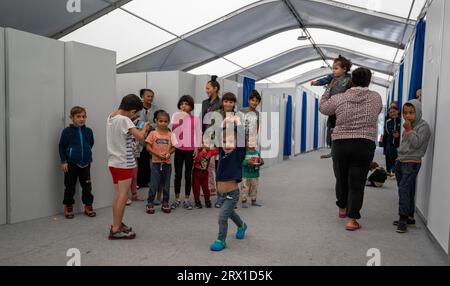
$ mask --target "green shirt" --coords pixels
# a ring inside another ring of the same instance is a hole
[[[260,167],[264,165],[264,161],[261,157],[259,152],[255,150],[256,151],[251,152],[247,150],[246,153],[245,158],[243,162],[243,178],[259,178],[260,176]],[[248,160],[252,159],[253,158],[259,158],[260,160],[260,164],[259,166],[251,165],[248,164]]]

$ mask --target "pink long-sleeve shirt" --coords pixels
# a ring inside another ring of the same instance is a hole
[[[178,143],[175,147],[180,150],[187,151],[192,151],[196,148],[201,146],[202,140],[202,136],[200,120],[197,116],[184,114],[177,112],[173,118],[173,125],[172,123],[173,133],[178,137]]]
[[[381,97],[377,92],[368,90],[368,88],[354,87],[341,94],[334,95],[330,98],[328,91],[322,96],[319,109],[322,114],[330,116],[336,114],[337,118],[336,125],[332,135],[332,140],[349,139],[366,139],[376,141],[378,133],[378,119],[382,109],[382,101]]]

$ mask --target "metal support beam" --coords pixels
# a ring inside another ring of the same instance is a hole
[[[330,65],[327,61],[325,56],[322,51],[317,45],[306,27],[304,23],[304,22],[295,8],[290,1],[291,0],[283,0],[283,1],[291,12],[298,22],[300,27],[305,33],[308,37],[313,47],[317,52],[320,56],[326,65],[331,69]]]

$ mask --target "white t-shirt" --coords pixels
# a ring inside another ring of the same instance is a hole
[[[132,142],[133,138],[129,130],[136,127],[131,120],[131,119],[125,116],[117,115],[113,117],[110,116],[107,121],[107,144],[108,162],[108,166],[111,167],[125,169],[132,169],[136,167],[136,161],[133,152]]]

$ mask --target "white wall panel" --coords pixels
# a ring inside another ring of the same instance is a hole
[[[437,100],[437,111],[434,153],[433,172],[429,205],[429,211],[428,226],[430,230],[447,253],[449,249],[450,217],[450,189],[448,186],[448,177],[450,165],[450,154],[448,147],[450,144],[450,132],[448,132],[448,124],[450,121],[450,115],[448,111],[450,104],[450,97],[448,92],[450,89],[450,73],[448,67],[450,64],[450,35],[447,30],[443,34],[443,40],[439,90]],[[447,1],[441,1],[445,3],[445,14],[443,27],[449,27],[450,23],[450,3]],[[434,5],[440,1],[433,1]],[[424,99],[428,96],[425,92]]]
[[[117,84],[116,90],[117,94],[115,103],[118,108],[121,100],[125,95],[130,94],[135,94],[139,96],[140,89],[147,88],[147,73],[143,72],[144,73],[139,73],[117,74],[116,77],[116,86]]]
[[[116,93],[116,56],[115,52],[74,42],[67,42],[65,48],[65,85],[66,95],[65,110],[66,126],[71,123],[70,117],[70,109],[74,106],[78,105],[86,108],[88,117],[86,125],[92,129],[94,134],[95,142],[93,149],[93,162],[91,166],[91,175],[94,199],[94,207],[99,208],[111,206],[113,197],[113,188],[110,174],[107,165],[106,134],[106,120],[110,113],[118,107],[114,100]],[[79,186],[76,198],[77,209],[81,210],[82,206],[80,189]]]
[[[6,141],[5,120],[6,118],[5,111],[5,63],[4,59],[5,53],[4,29],[0,27],[0,225],[5,224],[7,220],[7,206],[6,183]]]
[[[9,222],[13,223],[56,214],[62,210],[63,186],[63,175],[60,169],[60,161],[58,153],[58,145],[60,134],[64,126],[63,118],[64,114],[64,43],[11,29],[6,29],[6,56],[7,88],[8,130],[7,143],[9,147],[8,154],[9,184],[8,188],[9,202]]]
[[[429,9],[427,16],[426,39],[425,46],[423,86],[423,99],[422,103],[423,113],[423,119],[429,122],[432,134],[428,150],[423,160],[422,166],[417,183],[417,207],[426,219],[428,216],[428,210],[431,187],[432,172],[434,149],[435,128],[436,114],[436,106],[438,94],[438,83],[440,76],[442,48],[442,42],[444,15],[444,0],[435,0]],[[442,96],[446,94],[441,92]]]

